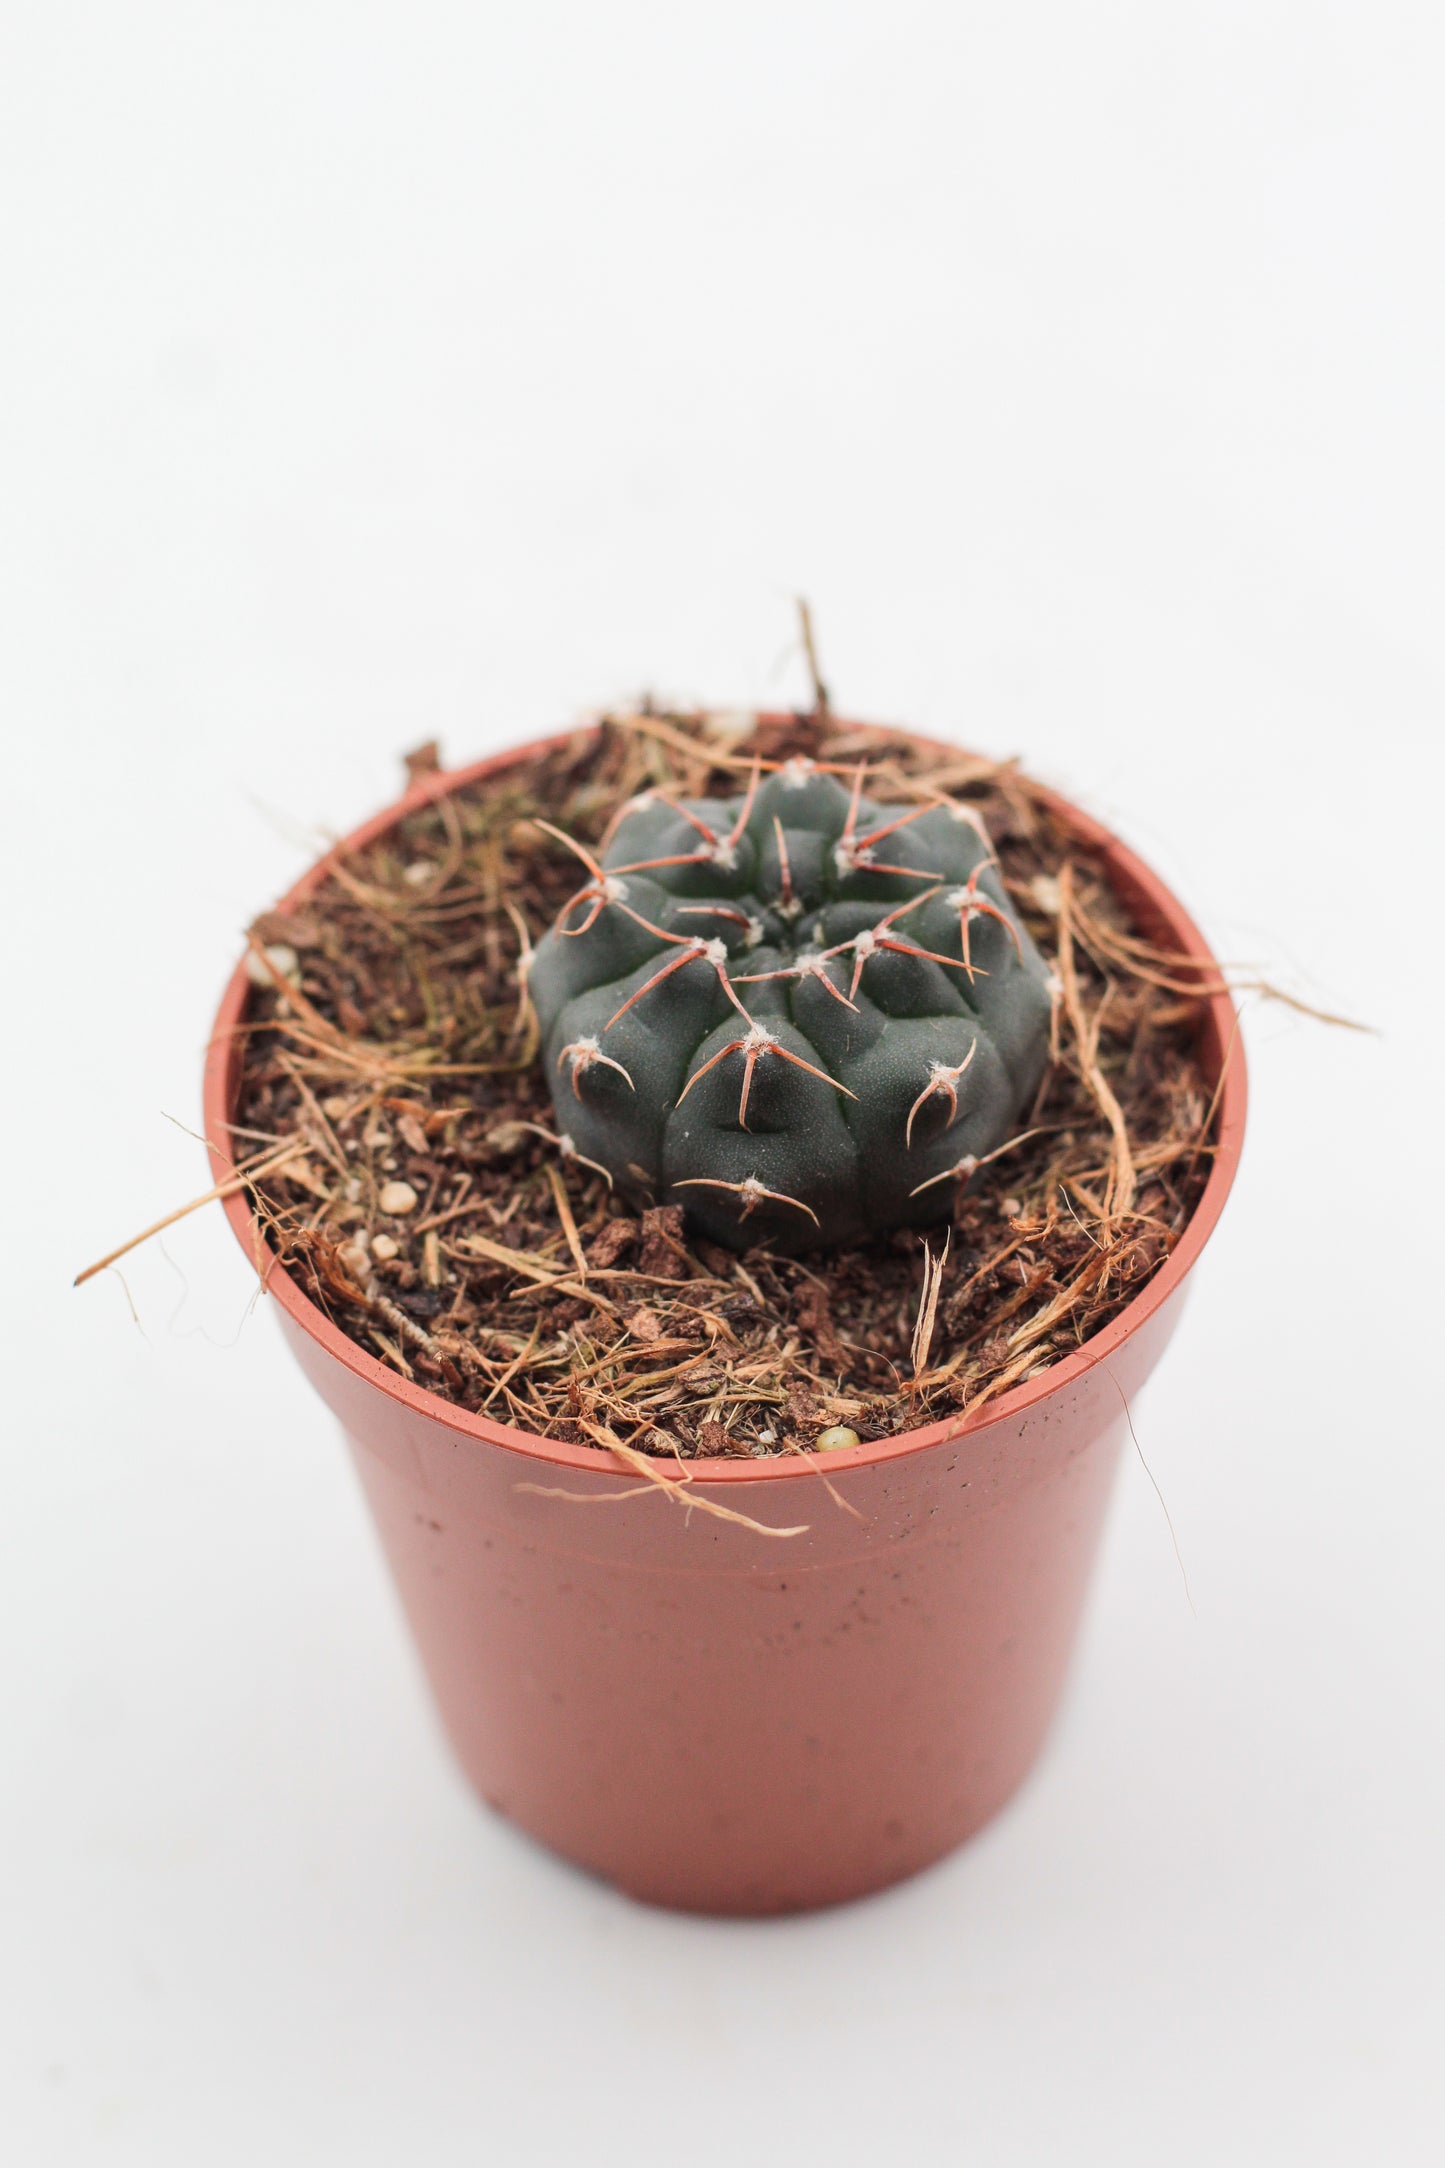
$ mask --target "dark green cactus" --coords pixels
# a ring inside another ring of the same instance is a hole
[[[765,779],[755,769],[744,797],[685,803],[651,792],[622,808],[597,858],[557,830],[590,875],[535,952],[529,975],[563,1148],[606,1171],[620,1193],[640,1202],[681,1202],[700,1231],[735,1249],[762,1238],[781,1249],[839,1245],[948,1214],[955,1185],[1006,1138],[1039,1082],[1048,1046],[1055,983],[1008,902],[986,833],[973,810],[943,799],[905,807],[867,801],[860,766],[850,790],[808,761],[793,760]]]

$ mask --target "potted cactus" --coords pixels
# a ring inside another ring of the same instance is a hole
[[[625,716],[449,774],[418,760],[404,798],[326,856],[258,926],[223,1000],[207,1061],[206,1120],[218,1187],[302,1365],[343,1424],[450,1740],[478,1792],[545,1843],[644,1898],[706,1910],[760,1912],[823,1904],[878,1887],[941,1856],[1001,1807],[1033,1764],[1059,1696],[1133,1393],[1156,1361],[1234,1174],[1245,1092],[1230,998],[1197,929],[1153,874],[1085,815],[1008,769],[911,736],[839,723],[820,708],[810,717]]]

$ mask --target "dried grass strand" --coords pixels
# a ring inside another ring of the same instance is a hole
[[[1099,1063],[1098,1046],[1106,993],[1091,1022],[1085,1015],[1073,950],[1073,909],[1074,871],[1072,859],[1066,859],[1058,876],[1060,902],[1058,967],[1063,989],[1062,999],[1074,1036],[1076,1052],[1084,1082],[1107,1121],[1114,1143],[1106,1198],[1108,1218],[1127,1213],[1133,1206],[1137,1184],[1127,1125],[1122,1108]]]
[[[108,1268],[141,1244],[208,1203],[224,1200],[249,1187],[264,1175],[278,1171],[286,1163],[301,1156],[305,1149],[304,1140],[297,1139],[269,1157],[254,1160],[231,1177],[164,1215],[93,1263],[77,1273],[72,1284],[78,1287]]]
[[[721,1505],[697,1490],[690,1477],[675,1482],[664,1476],[655,1461],[620,1439],[607,1426],[589,1423],[583,1425],[616,1457],[686,1511],[696,1510],[747,1529],[752,1533],[775,1539],[788,1539],[807,1533],[810,1524],[775,1527]]]

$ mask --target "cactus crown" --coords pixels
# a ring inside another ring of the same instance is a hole
[[[639,1201],[682,1203],[699,1231],[736,1249],[763,1238],[779,1249],[836,1246],[947,1214],[954,1189],[1007,1136],[1039,1082],[1047,1052],[1054,990],[1045,964],[1010,906],[987,834],[973,809],[940,797],[907,807],[865,798],[866,764],[845,783],[809,761],[795,758],[765,777],[756,763],[742,797],[685,802],[651,791],[623,806],[596,855],[554,828],[588,873],[532,957],[528,979],[564,1145],[603,1170],[619,1192]]]

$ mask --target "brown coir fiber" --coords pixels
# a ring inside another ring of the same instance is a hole
[[[247,1020],[234,1150],[271,1248],[326,1313],[359,1344],[442,1398],[537,1434],[677,1456],[757,1456],[808,1447],[834,1425],[873,1439],[976,1408],[1078,1345],[1117,1313],[1168,1256],[1200,1194],[1210,1165],[1213,1106],[1194,1052],[1202,998],[1218,981],[1147,943],[1102,880],[1098,862],[1017,768],[834,723],[826,714],[770,721],[653,713],[612,716],[490,780],[409,812],[375,845],[332,860],[302,910],[261,917],[250,936],[257,990]],[[689,797],[736,788],[738,771],[801,752],[852,773],[865,758],[869,796],[901,802],[940,791],[978,807],[1014,898],[1061,983],[1053,1056],[1021,1134],[952,1197],[951,1227],[889,1236],[858,1250],[781,1259],[760,1246],[739,1258],[689,1235],[676,1206],[629,1216],[598,1173],[560,1150],[519,961],[578,883],[576,860],[534,822],[538,816],[593,844],[620,802],[651,786]]]

